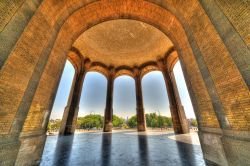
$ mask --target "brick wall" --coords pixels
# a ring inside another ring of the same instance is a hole
[[[0,2],[0,32],[1,32],[11,19],[17,11],[20,6],[22,5],[25,0],[3,0],[1,1]]]
[[[161,7],[145,1],[121,0],[100,1],[95,3],[90,4],[85,8],[80,8],[93,1],[84,2],[76,1],[63,1],[45,0],[27,25],[8,55],[0,71],[0,135],[4,135],[23,132],[33,132],[41,129],[46,113],[49,114],[67,55],[69,49],[80,34],[85,30],[98,23],[107,20],[121,18],[131,18],[146,22],[158,28],[163,32],[171,39],[178,51],[180,58],[185,69],[186,77],[196,110],[196,114],[200,122],[201,127],[219,128],[218,119],[223,129],[225,126],[235,130],[239,130],[250,131],[250,93],[247,85],[232,56],[228,50],[229,45],[225,45],[213,24],[200,4],[197,0],[183,1],[151,1],[162,6]],[[248,37],[248,30],[249,26],[244,25],[249,21],[247,12],[244,4],[236,1],[234,5],[240,9],[238,11],[225,0],[217,1],[218,4],[247,44],[249,44]],[[15,3],[10,5],[11,10],[2,15],[1,19],[4,20],[1,26],[6,25],[9,19],[15,12],[19,3]],[[2,7],[8,5],[1,3]],[[243,22],[239,20],[247,20]]]

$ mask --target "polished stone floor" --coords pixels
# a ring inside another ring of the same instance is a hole
[[[180,136],[181,135],[176,136],[171,132],[152,132],[138,133],[135,131],[118,131],[120,132],[106,133],[99,132],[85,133],[79,133],[72,136],[49,136],[48,135],[40,166],[201,166],[206,165],[204,161],[198,138],[196,133]]]

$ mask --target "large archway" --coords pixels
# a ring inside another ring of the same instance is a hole
[[[87,29],[101,22],[122,18],[133,19],[145,22],[156,27],[168,36],[174,44],[174,48],[178,53],[184,72],[188,87],[201,130],[200,137],[203,141],[203,149],[206,153],[205,158],[218,163],[225,163],[227,158],[223,155],[218,159],[209,156],[211,147],[220,147],[215,150],[221,154],[224,154],[223,149],[227,146],[236,146],[230,136],[234,135],[234,131],[249,131],[249,124],[247,120],[247,116],[238,116],[238,114],[250,114],[247,110],[250,96],[246,70],[239,67],[225,45],[211,22],[198,1],[191,1],[197,16],[193,15],[192,11],[186,10],[177,2],[172,2],[160,4],[155,4],[145,1],[99,1],[88,4],[84,7],[85,3],[57,4],[66,7],[71,12],[64,12],[62,8],[57,14],[47,13],[47,5],[50,7],[52,2],[46,1],[43,2],[18,41],[12,52],[8,56],[1,67],[1,104],[4,111],[1,115],[5,120],[0,122],[6,127],[0,131],[7,143],[11,142],[15,146],[19,147],[20,144],[18,140],[21,133],[28,135],[35,131],[40,131],[40,135],[44,134],[44,128],[40,126],[32,130],[25,130],[25,126],[30,122],[25,122],[27,115],[30,117],[37,115],[37,109],[45,115],[46,110],[51,110],[59,80],[68,52],[79,35]],[[85,71],[92,65],[86,58],[80,65],[84,65]],[[214,145],[207,145],[205,141],[209,136],[216,140]],[[171,70],[171,68],[166,67],[164,59],[157,63],[163,69]],[[226,154],[228,155],[232,154],[236,156],[239,154],[228,148]],[[223,140],[226,145],[223,148],[220,138],[223,134]],[[199,16],[202,16],[196,21],[190,21]],[[225,71],[230,75],[230,79],[225,76]],[[244,134],[237,134],[241,138],[245,138]],[[6,90],[14,92],[5,95]],[[13,68],[17,72],[10,74]],[[175,5],[181,8],[176,11]],[[35,43],[28,45],[33,41],[40,41]],[[202,40],[206,37],[206,43]],[[82,66],[78,69],[82,72]],[[217,133],[210,135],[206,133]],[[8,102],[11,97],[12,102]],[[29,34],[32,30],[33,34]],[[246,61],[246,65],[250,63]]]
[[[119,117],[125,121],[124,124],[131,128],[136,128],[137,124],[133,122],[136,122],[136,119],[132,121],[131,117],[135,116],[136,114],[136,101],[135,88],[134,79],[129,76],[125,75],[121,75],[115,79],[114,86],[114,95],[113,93],[114,98],[113,111],[113,115]],[[129,119],[132,122],[130,123],[129,124]],[[114,127],[118,127],[119,126],[114,126],[114,123],[113,125]]]
[[[83,86],[82,95],[81,97],[79,107],[80,105],[80,109],[79,113],[83,116],[92,113],[97,114],[101,114],[103,117],[103,111],[105,108],[106,95],[107,87],[107,81],[105,76],[104,75],[97,72],[88,72],[86,75],[85,81]],[[100,90],[98,92],[94,90],[96,89]]]

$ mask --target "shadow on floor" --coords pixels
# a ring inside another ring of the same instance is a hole
[[[168,136],[173,135],[173,133],[168,133],[157,135],[136,134],[136,132],[124,131],[125,132],[107,133],[98,132],[96,133],[85,133],[77,134],[74,136],[48,136],[45,146],[44,152],[42,157],[41,166],[76,166],[80,165],[95,166],[135,166],[161,166],[165,165],[170,166],[206,166],[200,146],[176,141],[168,138]]]

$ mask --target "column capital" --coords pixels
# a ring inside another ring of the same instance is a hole
[[[133,72],[134,78],[138,78],[137,79],[141,77],[141,71],[139,67],[135,66],[134,68],[133,66]]]
[[[167,69],[168,71],[168,69],[167,65],[166,60],[162,59],[164,58],[161,58],[157,59],[157,64],[160,70],[163,72],[164,71],[165,73]]]
[[[91,62],[89,58],[85,58],[84,60],[83,58],[82,65],[82,70],[88,70],[90,68],[91,64]]]
[[[114,78],[115,76],[115,70],[114,66],[109,66],[108,69],[108,77],[110,78]]]

